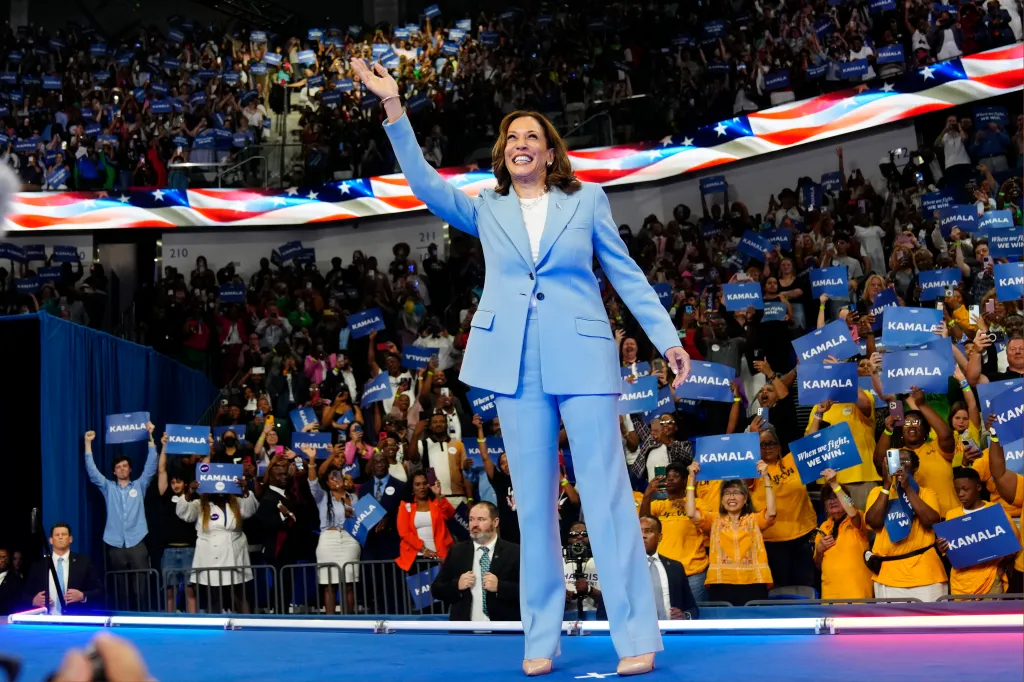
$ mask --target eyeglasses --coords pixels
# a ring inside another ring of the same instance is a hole
[[[775,441],[765,441],[760,443],[762,448],[774,448],[779,447],[779,442]]]
[[[745,493],[741,491],[737,490],[727,491],[722,493],[722,498],[729,497],[746,497]]]
[[[907,420],[904,422],[904,426],[920,426],[922,425],[922,421],[918,420]]]
[[[658,422],[662,425],[675,425],[675,421],[670,419],[663,419]]]
[[[568,533],[568,537],[578,537],[582,538],[585,537],[589,537],[587,531],[571,531]]]

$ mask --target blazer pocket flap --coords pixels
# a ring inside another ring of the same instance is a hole
[[[605,321],[576,317],[575,321],[577,333],[584,336],[613,339],[610,324]]]
[[[474,314],[471,321],[470,326],[474,328],[486,329],[489,330],[493,325],[494,315],[493,311],[482,310],[478,309]]]

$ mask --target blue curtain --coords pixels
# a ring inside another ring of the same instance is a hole
[[[39,317],[41,352],[41,399],[40,410],[44,529],[61,520],[71,524],[77,552],[88,552],[99,565],[103,565],[102,534],[105,512],[102,496],[86,477],[83,455],[83,434],[90,429],[98,432],[93,448],[98,469],[110,477],[113,456],[124,453],[131,458],[135,476],[141,471],[146,455],[146,443],[106,446],[104,442],[105,415],[121,412],[148,411],[159,433],[167,423],[195,424],[216,396],[216,389],[204,376],[151,349],[42,313]]]

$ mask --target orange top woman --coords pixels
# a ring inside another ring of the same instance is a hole
[[[397,528],[400,539],[400,553],[396,561],[399,567],[409,573],[418,558],[437,560],[444,560],[453,541],[445,522],[454,516],[455,510],[442,493],[439,482],[429,485],[425,474],[421,472],[415,474],[410,482],[413,499],[400,505],[397,518]]]

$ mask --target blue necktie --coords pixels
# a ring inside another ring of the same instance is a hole
[[[376,487],[374,495],[376,500],[379,502],[382,496],[382,492],[383,482],[378,480],[376,484]]]
[[[481,550],[482,554],[480,560],[480,567],[481,581],[483,576],[489,572],[490,567],[489,548],[484,546]],[[482,589],[482,611],[484,615],[488,615],[488,612],[486,598],[487,591]]]
[[[57,559],[57,571],[58,587],[61,596],[65,595],[66,591],[65,587],[63,566],[64,560],[62,556]],[[60,600],[58,599],[55,605],[58,610],[60,609]]]

